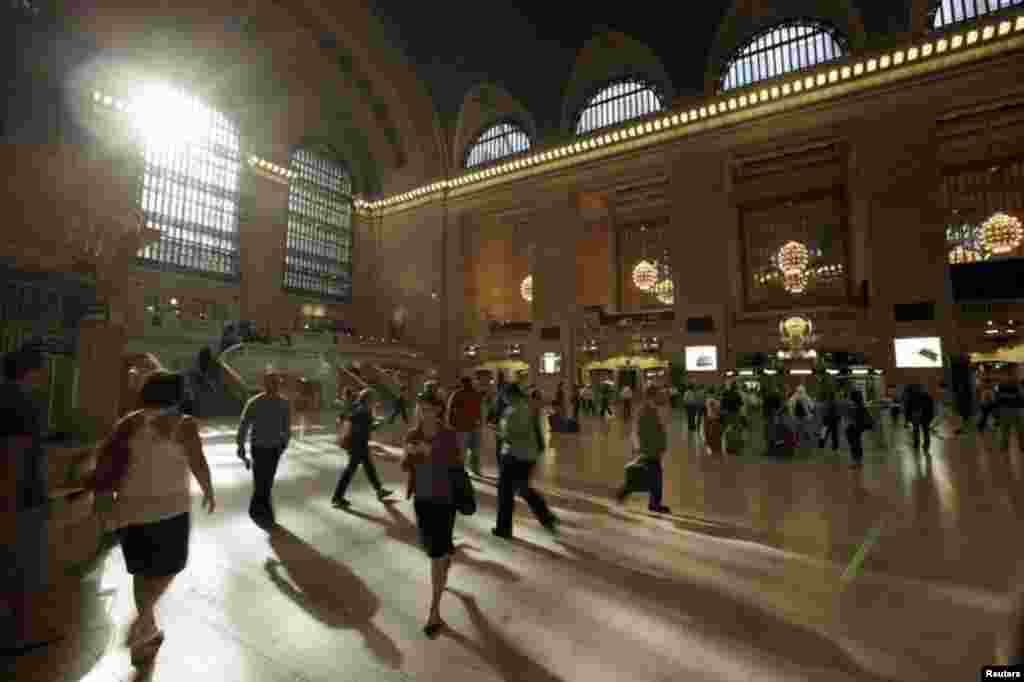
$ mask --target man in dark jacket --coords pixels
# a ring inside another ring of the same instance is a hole
[[[46,621],[43,605],[48,597],[49,572],[47,568],[47,523],[49,508],[46,456],[42,446],[43,424],[39,410],[32,396],[33,390],[47,385],[48,373],[45,357],[38,351],[25,348],[4,356],[5,383],[0,384],[0,604],[13,615],[14,641],[0,642],[0,652],[14,653],[61,638],[63,634],[60,627]]]
[[[378,499],[383,501],[391,495],[392,491],[383,488],[370,454],[369,445],[370,434],[375,426],[372,409],[373,403],[372,389],[364,388],[359,394],[353,406],[349,420],[351,424],[351,441],[348,464],[342,473],[332,498],[332,504],[337,508],[349,507],[350,503],[345,497],[349,484],[361,463],[369,480],[377,492]]]
[[[906,404],[908,418],[912,426],[913,432],[913,447],[916,449],[921,446],[922,435],[923,433],[923,450],[927,453],[930,448],[931,424],[935,417],[935,405],[934,400],[928,393],[924,386],[918,385],[911,385]]]
[[[480,460],[480,429],[482,424],[483,396],[476,389],[470,377],[463,377],[460,388],[453,392],[449,399],[447,407],[447,414],[450,426],[456,431],[460,454],[464,455],[471,471],[477,476],[481,475]]]
[[[999,419],[1000,437],[1000,446],[1003,451],[1008,451],[1010,446],[1010,437],[1011,431],[1016,431],[1018,440],[1018,447],[1024,450],[1024,388],[1019,380],[999,385],[996,400]]]

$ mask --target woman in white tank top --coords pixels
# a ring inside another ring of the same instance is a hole
[[[128,571],[132,575],[138,617],[129,629],[128,638],[134,664],[150,660],[163,640],[163,632],[157,627],[154,611],[156,603],[169,586],[175,575],[184,569],[187,562],[191,501],[190,492],[191,476],[195,477],[204,493],[203,504],[210,513],[216,508],[209,469],[194,420],[181,414],[178,408],[184,398],[184,386],[180,375],[158,370],[147,379],[141,391],[142,408],[123,417],[102,449],[92,486],[99,493],[113,493],[114,501],[110,522],[117,530]]]

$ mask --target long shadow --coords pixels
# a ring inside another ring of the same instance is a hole
[[[503,679],[509,682],[564,682],[563,678],[557,676],[533,660],[505,637],[494,627],[482,612],[475,598],[471,595],[457,590],[447,590],[460,599],[463,603],[474,627],[480,635],[482,642],[477,642],[449,627],[442,629],[442,635],[451,639],[493,665]]]
[[[345,509],[347,513],[369,521],[385,528],[387,537],[414,547],[420,547],[420,542],[418,528],[407,516],[396,509],[394,503],[384,504],[391,521],[349,508]],[[522,578],[518,573],[497,562],[472,557],[466,554],[464,550],[479,552],[479,548],[460,541],[456,546],[456,551],[452,558],[455,564],[461,564],[483,573],[488,573],[504,582],[517,582]]]
[[[793,624],[761,608],[724,593],[715,588],[678,579],[657,576],[616,564],[597,554],[559,539],[558,543],[579,558],[570,560],[546,549],[534,547],[565,561],[574,561],[585,565],[588,571],[655,603],[670,607],[682,614],[695,614],[691,627],[709,631],[720,637],[750,644],[798,664],[845,672],[859,679],[870,680],[884,679],[864,669],[835,643],[808,628]]]
[[[376,626],[372,620],[380,607],[380,599],[365,583],[346,566],[322,554],[306,542],[286,529],[279,526],[270,534],[270,544],[279,560],[267,559],[265,568],[269,578],[282,592],[319,621],[331,628],[354,628],[362,634],[367,646],[378,659],[394,668],[400,668],[404,656],[390,637]],[[294,582],[295,587],[279,573],[282,565]]]

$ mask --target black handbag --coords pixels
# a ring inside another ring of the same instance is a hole
[[[450,477],[453,502],[458,512],[464,515],[471,515],[475,513],[477,509],[477,505],[474,488],[471,480],[468,474],[462,467],[450,469]]]

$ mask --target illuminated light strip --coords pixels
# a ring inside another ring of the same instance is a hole
[[[816,88],[827,87],[905,65],[1016,33],[1024,32],[1024,14],[1011,18],[1004,18],[965,31],[949,34],[902,49],[897,49],[843,65],[825,67],[819,72],[797,77],[790,81],[773,85],[760,85],[746,92],[730,93],[728,98],[717,97],[700,107],[674,113],[662,112],[659,118],[641,122],[630,122],[619,129],[505,163],[500,166],[436,183],[437,191],[457,189],[490,178],[579,155],[604,147],[629,143],[629,148],[653,140],[652,135],[720,116],[756,105],[782,100]],[[361,204],[372,210],[410,200],[408,193],[394,197]]]

